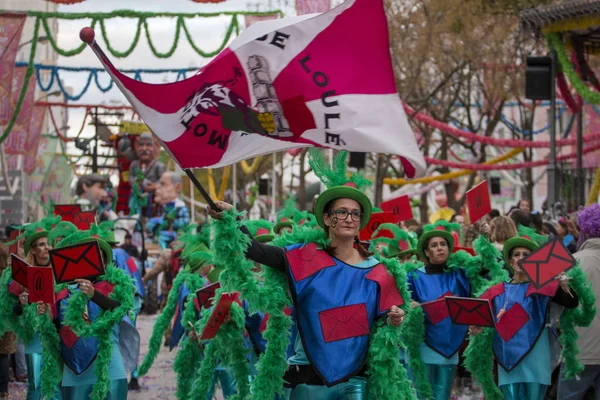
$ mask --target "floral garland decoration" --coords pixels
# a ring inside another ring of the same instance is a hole
[[[110,388],[109,367],[112,353],[111,330],[115,325],[119,324],[134,306],[133,296],[135,289],[132,280],[121,270],[110,264],[106,270],[103,280],[114,285],[114,290],[108,297],[121,303],[113,310],[104,310],[94,322],[88,323],[84,321],[83,316],[90,298],[78,290],[68,299],[63,324],[70,327],[74,333],[81,337],[99,337],[99,348],[96,360],[96,379],[91,396],[92,400],[104,400]]]

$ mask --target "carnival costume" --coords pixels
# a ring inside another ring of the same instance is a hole
[[[0,290],[0,329],[0,336],[7,330],[15,332],[20,340],[24,344],[25,356],[28,377],[27,400],[38,400],[42,398],[41,373],[43,365],[42,350],[40,339],[39,330],[35,322],[36,314],[36,304],[21,306],[19,302],[19,295],[24,290],[21,285],[11,279],[11,270],[6,268]],[[15,241],[25,237],[24,252],[26,256],[30,253],[31,248],[39,238],[48,238],[52,229],[58,225],[64,227],[72,225],[60,221],[61,217],[44,217],[41,221],[23,226],[24,232]]]
[[[410,369],[420,398],[433,398],[437,400],[446,400],[450,398],[452,388],[458,362],[458,351],[467,334],[467,326],[453,324],[444,300],[446,296],[470,297],[486,284],[487,280],[482,275],[487,270],[492,278],[499,276],[505,279],[506,273],[498,262],[495,248],[482,236],[475,240],[474,246],[478,256],[473,256],[464,251],[454,252],[456,232],[460,229],[460,225],[439,221],[434,224],[425,226],[424,231],[417,244],[417,253],[427,264],[416,262],[409,262],[402,264],[408,274],[408,283],[413,301],[422,304],[411,311],[402,328],[402,333],[407,349]],[[448,244],[449,256],[444,264],[431,264],[425,254],[425,248],[433,237],[442,237]]]
[[[251,387],[238,379],[238,397],[271,400],[277,391],[281,393],[285,374],[287,387],[292,387],[291,398],[332,399],[399,399],[412,398],[413,392],[405,371],[400,365],[398,354],[388,350],[400,346],[400,329],[381,320],[391,306],[397,305],[408,311],[405,275],[396,260],[383,260],[381,264],[371,257],[353,268],[325,252],[330,240],[323,230],[300,227],[275,239],[274,244],[285,248],[258,243],[241,230],[237,211],[223,212],[222,218],[214,222],[214,243],[220,250],[214,254],[216,263],[225,267],[220,280],[223,287],[219,292],[238,290],[251,306],[270,314],[264,334],[268,344],[258,363],[258,373]],[[346,152],[339,152],[332,171],[318,149],[311,152],[310,163],[318,177],[329,187],[316,202],[315,215],[320,226],[324,228],[323,214],[328,203],[338,198],[348,198],[358,201],[362,208],[361,228],[368,223],[372,207],[369,199],[362,191],[370,182],[358,175],[346,176]],[[216,336],[206,347],[206,357],[202,364],[195,388],[199,392],[218,357],[230,363],[238,378],[249,371],[242,342],[234,347],[224,339],[242,336],[243,311],[234,303],[231,309],[231,322],[223,325]],[[296,341],[296,352],[287,365],[285,351],[289,341],[288,332],[292,322],[283,309],[292,302],[294,306],[294,316],[301,338]],[[249,259],[266,266],[261,286],[250,272],[252,261],[239,256],[245,254]],[[199,331],[207,322],[207,314],[196,324]],[[348,322],[335,329],[338,318]]]
[[[578,350],[576,345],[577,337],[575,326],[589,326],[595,315],[595,295],[586,281],[585,275],[578,265],[567,272],[571,290],[568,294],[556,280],[538,289],[530,282],[515,282],[509,281],[488,285],[479,298],[489,299],[492,306],[492,314],[496,320],[496,328],[484,328],[483,332],[472,337],[466,352],[465,366],[482,385],[487,399],[526,400],[542,400],[551,381],[552,370],[550,359],[549,331],[547,324],[551,301],[565,307],[560,320],[560,342],[563,348],[562,355],[565,364],[567,378],[574,378],[583,368],[576,357]],[[527,236],[515,237],[505,241],[503,255],[508,267],[512,250],[518,247],[523,247],[533,252],[538,249],[543,237],[525,228],[519,227],[520,233],[527,232]],[[494,382],[492,358],[498,362],[498,384],[500,391]]]
[[[98,236],[99,230],[94,225],[90,231],[82,231],[72,234],[61,241],[57,248],[94,241],[98,242],[106,264],[105,274],[93,282],[94,296],[90,298],[83,294],[76,285],[60,284],[55,287],[56,297],[56,307],[51,308],[54,321],[46,314],[38,316],[44,359],[53,361],[44,364],[42,370],[42,391],[45,396],[53,396],[60,387],[63,400],[77,400],[90,397],[95,400],[121,400],[127,398],[127,387],[126,364],[130,365],[135,363],[135,356],[125,360],[123,355],[134,339],[125,339],[121,336],[137,333],[127,317],[128,313],[133,310],[133,298],[135,289],[131,279],[121,270],[114,266],[111,246]]]

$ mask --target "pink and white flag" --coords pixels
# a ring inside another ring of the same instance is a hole
[[[35,167],[35,161],[37,157],[40,139],[42,131],[46,108],[45,106],[34,106],[32,112],[29,127],[29,133],[25,145],[25,152],[23,168],[25,173],[30,176],[33,172]]]
[[[331,7],[331,0],[296,0],[296,7],[297,15],[301,15],[315,13],[321,13],[329,11]]]
[[[259,22],[249,27],[221,53],[194,76],[186,80],[165,84],[152,84],[136,81],[119,72],[112,64],[94,40],[94,31],[85,27],[79,36],[91,46],[126,97],[148,126],[183,168],[221,167],[256,156],[294,148],[315,146],[343,150],[400,155],[407,177],[422,176],[425,172],[425,162],[408,122],[396,88],[389,50],[388,28],[382,0],[349,0],[327,13]]]
[[[0,16],[0,125],[6,125],[11,118],[13,110],[11,107],[11,95],[13,79],[13,73],[20,39],[26,19],[26,13],[2,13]]]
[[[30,130],[34,106],[36,85],[36,78],[34,74],[29,81],[26,94],[20,112],[10,133],[3,143],[6,154],[26,154],[28,137]],[[18,67],[14,69],[13,77],[11,103],[11,108],[15,110],[21,90],[24,83],[27,67]]]

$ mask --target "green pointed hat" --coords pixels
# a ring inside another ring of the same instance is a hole
[[[24,237],[24,252],[26,256],[29,252],[33,243],[40,238],[48,236],[51,229],[55,226],[60,222],[61,218],[56,216],[48,216],[35,223],[28,224],[20,228],[25,231],[16,239],[18,240]]]
[[[505,263],[509,270],[513,270],[510,264],[510,255],[513,249],[520,247],[526,248],[533,252],[539,248],[539,246],[532,238],[527,235],[519,235],[521,236],[514,237],[507,240],[504,244],[502,253],[504,258]]]
[[[380,243],[388,245],[381,251],[386,258],[401,258],[408,255],[413,255],[417,253],[416,247],[417,241],[407,232],[394,223],[385,223],[380,225],[378,229],[373,234],[371,242],[376,245]]]
[[[331,201],[342,198],[348,198],[357,201],[361,206],[363,215],[360,228],[364,228],[368,223],[370,219],[372,211],[372,204],[364,190],[372,184],[368,179],[358,173],[352,173],[349,177],[346,172],[347,168],[346,160],[348,153],[345,151],[338,152],[333,162],[333,167],[326,161],[320,149],[314,148],[309,149],[309,163],[315,174],[327,188],[316,198],[314,213],[316,219],[320,227],[325,229],[325,225],[323,215],[327,206]]]
[[[296,207],[296,202],[294,197],[289,197],[284,204],[284,208],[278,212],[277,221],[273,229],[276,234],[280,233],[281,229],[288,227],[293,227],[299,212]]]
[[[440,220],[433,224],[423,225],[423,233],[417,243],[417,254],[422,260],[426,261],[427,259],[424,246],[432,237],[442,237],[448,242],[449,248],[449,254],[452,254],[456,244],[455,237],[460,232],[461,226],[457,223],[450,223],[444,220]]]
[[[272,241],[274,237],[273,230],[273,224],[269,221],[262,219],[257,220],[247,220],[242,223],[250,232],[254,238],[256,240],[260,243],[266,243]]]

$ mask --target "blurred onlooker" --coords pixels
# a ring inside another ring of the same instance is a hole
[[[556,231],[558,236],[563,242],[563,243],[571,253],[575,253],[577,250],[577,242],[579,238],[579,232],[577,228],[573,222],[567,218],[561,217],[555,226]]]
[[[517,208],[527,213],[530,213],[531,211],[531,201],[525,198],[521,198],[517,204]]]
[[[532,223],[530,213],[519,209],[515,209],[517,210],[512,211],[509,216],[514,222],[518,229],[519,224],[525,227],[532,227]]]
[[[124,243],[119,247],[122,249],[126,252],[132,257],[136,258],[136,259],[140,257],[138,249],[132,242],[132,235],[129,233],[127,233],[124,238]]]
[[[416,232],[418,229],[420,225],[414,218],[411,218],[411,219],[404,221],[403,224],[407,231],[412,232]]]
[[[530,212],[530,217],[532,226],[538,234],[543,235],[543,221],[542,214],[537,212],[532,212],[531,214]]]
[[[487,214],[486,218],[488,221],[489,222],[490,222],[495,218],[500,216],[501,215],[499,210],[495,209],[493,209]]]
[[[559,235],[555,227],[552,223],[545,221],[547,222],[543,222],[543,234],[551,239]]]
[[[576,329],[578,335],[577,346],[580,350],[577,356],[580,363],[584,366],[584,370],[577,375],[576,379],[563,380],[564,376],[564,363],[561,367],[561,379],[559,383],[558,399],[565,400],[579,400],[585,398],[586,392],[595,386],[597,400],[600,396],[600,313],[596,315],[590,327]],[[580,266],[587,275],[587,280],[591,285],[596,294],[596,308],[600,310],[600,205],[594,204],[583,209],[578,216],[578,221],[584,241],[578,252],[573,255],[579,262]]]
[[[17,342],[14,333],[10,332],[6,332],[3,336],[0,336],[0,399],[4,400],[9,398],[8,392],[9,374],[9,363],[10,355],[16,353]],[[8,265],[8,248],[0,243],[0,275]]]
[[[504,216],[500,216],[493,219],[491,223],[491,229],[490,240],[497,249],[502,253],[503,248],[506,241],[511,238],[517,236],[517,228],[514,222],[511,218]]]
[[[466,225],[464,216],[460,214],[454,214],[450,219],[449,223],[450,222],[452,223],[456,223],[460,224],[461,228],[461,231],[464,235],[465,231],[465,225]]]

